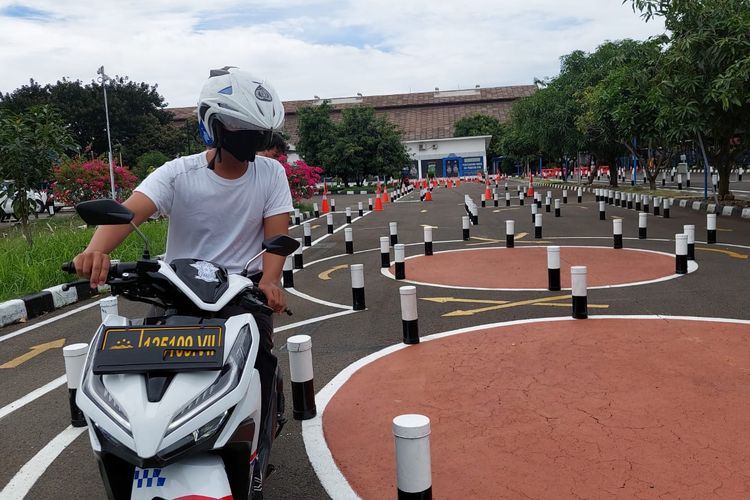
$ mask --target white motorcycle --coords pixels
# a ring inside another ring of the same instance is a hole
[[[265,423],[261,421],[261,385],[259,373],[254,367],[260,343],[259,331],[252,314],[273,312],[263,302],[262,294],[245,274],[227,274],[226,270],[210,262],[180,258],[171,263],[150,259],[146,238],[143,258],[138,262],[113,264],[108,280],[113,294],[163,307],[165,314],[154,317],[132,319],[108,314],[92,340],[83,369],[76,401],[87,422],[89,436],[109,499],[153,500],[158,499],[243,499],[251,496],[254,469],[266,471],[271,442],[282,426],[283,398],[277,366],[277,383],[273,384]],[[79,204],[76,208],[83,220],[90,225],[130,223],[134,214],[113,200],[96,200]],[[264,241],[262,252],[250,261],[267,252],[284,256],[291,254],[299,244],[293,239],[283,235]],[[62,267],[69,272],[75,272],[70,262]]]

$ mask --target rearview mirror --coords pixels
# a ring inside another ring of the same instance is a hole
[[[277,235],[262,242],[262,248],[269,253],[285,257],[292,254],[300,245],[298,241],[286,235]]]
[[[131,222],[134,216],[133,212],[116,201],[111,199],[100,199],[81,202],[75,206],[78,215],[89,225],[95,226],[102,225],[114,225],[127,224]]]

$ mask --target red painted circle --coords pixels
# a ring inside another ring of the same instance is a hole
[[[471,288],[546,289],[548,285],[547,254],[546,247],[524,247],[520,248],[490,248],[467,251],[449,251],[436,253],[431,256],[419,256],[405,260],[406,278],[411,281],[440,285]],[[561,247],[561,281],[564,288],[570,288],[570,266],[587,266],[587,283],[589,287],[626,284],[653,280],[673,275],[675,271],[675,260],[672,256],[633,249],[615,249],[600,247]]]
[[[750,325],[665,319],[643,320],[592,319],[514,325],[443,338],[409,347],[379,359],[358,370],[332,398],[323,415],[325,437],[337,465],[357,493],[364,499],[395,496],[395,462],[391,420],[399,414],[417,413],[429,416],[432,422],[431,446],[433,490],[437,498],[632,498],[668,496],[674,498],[749,498],[750,494],[747,465],[750,460],[750,414],[747,410],[747,387],[750,382]]]

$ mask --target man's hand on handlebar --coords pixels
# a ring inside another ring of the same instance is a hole
[[[286,298],[284,292],[276,283],[268,282],[261,280],[257,287],[264,293],[267,300],[267,305],[277,313],[283,312],[286,308]]]
[[[85,251],[75,257],[73,261],[78,275],[83,278],[89,279],[91,288],[95,288],[106,283],[110,267],[110,259],[108,254],[97,251]]]

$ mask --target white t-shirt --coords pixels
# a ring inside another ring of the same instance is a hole
[[[237,180],[224,179],[208,168],[206,151],[198,154],[179,158],[166,163],[147,177],[136,189],[154,202],[159,212],[169,218],[167,245],[165,260],[169,262],[179,258],[192,258],[214,262],[227,268],[230,273],[240,273],[248,259],[260,252],[263,239],[263,218],[293,211],[293,201],[284,168],[278,161],[260,156],[250,163],[245,174]],[[250,265],[251,274],[262,270],[262,257]]]

